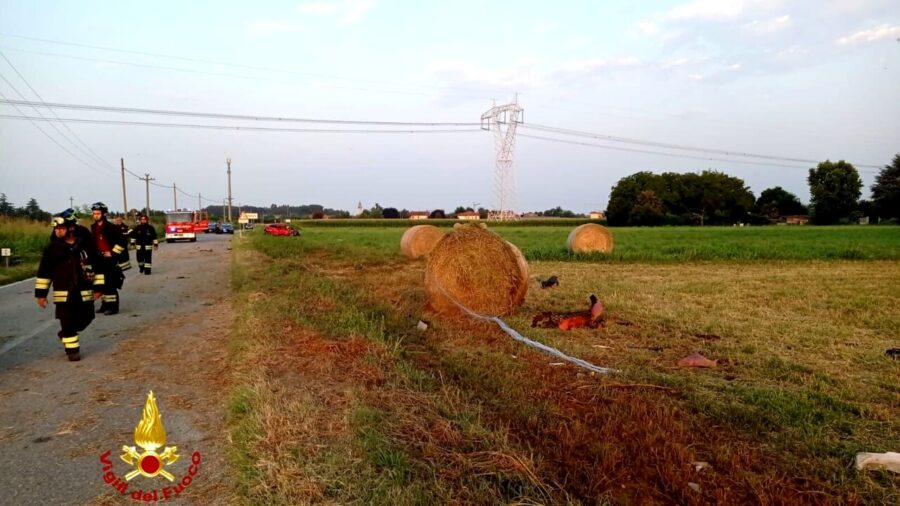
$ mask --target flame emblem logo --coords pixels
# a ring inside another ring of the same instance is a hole
[[[121,459],[128,464],[136,468],[125,475],[125,479],[129,481],[139,475],[150,478],[160,475],[170,481],[174,481],[174,476],[163,468],[166,465],[170,465],[177,461],[179,457],[176,446],[165,446],[166,440],[166,432],[152,391],[149,391],[144,407],[142,417],[134,432],[134,443],[145,451],[139,453],[134,446],[123,446]],[[156,452],[161,447],[165,447],[161,453]]]

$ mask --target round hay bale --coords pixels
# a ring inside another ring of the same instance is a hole
[[[566,245],[569,252],[574,253],[602,252],[607,253],[611,252],[613,248],[613,238],[608,229],[600,225],[588,223],[577,227],[571,231],[567,239]]]
[[[403,234],[400,245],[401,251],[404,256],[413,259],[428,255],[439,241],[443,238],[444,232],[432,225],[418,225],[410,228]]]
[[[528,265],[518,249],[494,233],[478,226],[467,226],[458,228],[447,234],[437,245],[428,257],[425,276],[425,287],[429,307],[440,314],[459,315],[464,313],[453,300],[480,314],[495,316],[507,314],[522,304],[527,293],[528,283]]]

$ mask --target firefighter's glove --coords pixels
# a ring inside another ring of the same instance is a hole
[[[37,303],[42,309],[46,307],[48,299],[45,297],[40,297],[38,298],[37,299]]]

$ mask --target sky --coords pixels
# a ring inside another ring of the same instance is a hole
[[[808,203],[807,173],[812,161],[844,159],[858,166],[867,195],[876,173],[900,151],[900,7],[895,0],[686,0],[631,2],[434,1],[348,0],[243,2],[223,1],[176,2],[0,0],[0,92],[3,100],[250,116],[380,122],[467,123],[444,127],[363,125],[239,119],[0,105],[0,191],[18,207],[33,197],[49,212],[102,200],[113,210],[123,209],[120,162],[137,175],[151,174],[150,203],[154,209],[219,204],[227,194],[226,159],[232,160],[232,188],[235,205],[312,204],[353,211],[358,203],[416,210],[453,209],[457,206],[495,207],[495,144],[492,132],[479,127],[481,116],[493,106],[517,101],[524,111],[513,148],[516,211],[539,211],[558,206],[578,212],[605,209],[614,183],[633,172],[693,172],[712,168],[743,179],[754,193],[779,185]],[[145,183],[127,174],[126,191],[130,208],[144,207]],[[258,130],[166,127],[135,122],[250,127]],[[671,145],[776,157],[752,158],[700,151],[671,149]],[[546,132],[541,125],[597,134],[593,137]],[[299,129],[353,129],[365,132],[308,132]],[[57,122],[55,117],[96,122]],[[386,129],[416,131],[412,133],[384,133]]]

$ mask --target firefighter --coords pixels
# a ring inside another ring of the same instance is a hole
[[[127,239],[132,230],[124,221],[123,216],[117,216],[115,219],[115,225],[118,227],[122,234]]]
[[[158,236],[154,227],[149,224],[147,215],[139,215],[139,225],[133,229],[130,238],[131,249],[136,249],[136,259],[139,266],[140,272],[146,275],[150,275],[152,266],[152,251],[158,250]]]
[[[94,318],[93,300],[100,297],[100,292],[94,292],[92,274],[88,266],[89,258],[90,238],[79,237],[76,231],[76,224],[60,215],[53,217],[54,235],[42,255],[35,283],[35,296],[41,309],[46,307],[52,284],[52,296],[55,306],[55,317],[60,320],[61,329],[58,334],[69,360],[74,361],[80,360],[80,348],[78,332],[85,330]]]
[[[125,278],[123,271],[130,268],[126,240],[118,228],[107,220],[108,207],[100,201],[92,205],[92,213],[94,222],[91,228],[95,248],[97,252],[97,256],[93,266],[96,277],[101,281],[97,284],[102,287],[103,296],[101,305],[97,312],[109,315],[118,314],[120,303],[118,291],[121,287]]]
[[[90,240],[91,236],[89,229],[77,223],[78,217],[75,211],[71,208],[68,208],[54,216],[63,218],[66,222],[74,225],[76,237],[86,244],[90,244],[92,241]],[[50,238],[52,240],[55,236],[55,231],[51,231]]]

